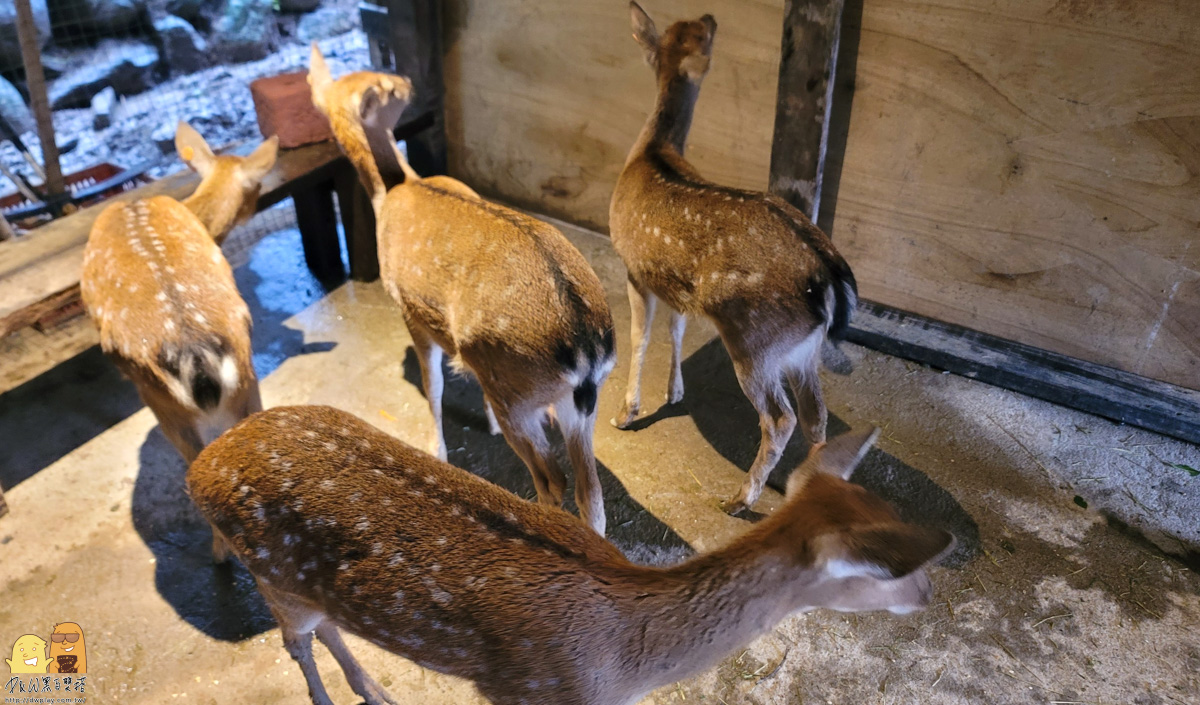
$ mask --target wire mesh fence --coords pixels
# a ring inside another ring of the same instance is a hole
[[[106,163],[121,169],[146,168],[146,174],[155,178],[183,167],[174,155],[173,137],[177,121],[188,120],[215,148],[260,138],[248,83],[258,78],[305,68],[310,41],[319,41],[335,72],[365,68],[371,61],[355,0],[31,0],[63,173],[69,176]],[[0,166],[37,184],[37,174],[28,161],[42,162],[16,30],[14,0],[0,0],[0,114],[20,140],[8,140],[0,130]],[[17,184],[0,173],[0,197],[17,192]],[[28,150],[28,158],[18,148],[18,142]]]

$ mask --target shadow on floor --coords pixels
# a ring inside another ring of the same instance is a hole
[[[689,413],[703,437],[724,457],[747,473],[753,463],[760,441],[758,416],[740,388],[727,353],[719,339],[714,339],[683,361],[682,368],[686,394],[682,403],[653,412],[646,420]],[[850,478],[891,503],[904,520],[944,529],[954,534],[959,541],[955,550],[943,563],[958,568],[980,552],[980,534],[976,522],[951,495],[919,470],[876,448],[871,450]],[[780,461],[768,479],[768,485],[781,492],[785,490],[787,477],[807,456],[810,445],[798,429],[793,435]],[[830,414],[826,435],[831,438],[850,430],[849,425]],[[651,385],[664,384],[666,380],[647,380]]]
[[[142,408],[142,404],[132,383],[124,378],[96,346],[0,396],[0,449],[0,487],[10,489]],[[286,229],[267,236],[255,245],[248,263],[234,271],[238,288],[249,307],[254,324],[252,339],[254,366],[261,380],[290,356],[332,349],[334,343],[304,343],[302,332],[286,327],[283,322],[323,296],[327,292],[306,268],[298,230]]]
[[[529,471],[501,435],[491,436],[485,414],[482,393],[475,381],[455,374],[447,366],[443,399],[444,431],[450,462],[532,501],[536,495]],[[634,500],[610,469],[598,461],[598,472],[603,491],[607,525],[607,537],[632,560],[644,564],[672,564],[692,554],[691,548],[677,533]],[[564,508],[577,515],[578,511],[573,500],[574,478],[561,438],[555,429],[549,434],[558,460],[568,479],[567,499]],[[421,390],[420,369],[414,350],[408,347],[403,363],[405,379]]]
[[[140,468],[133,491],[131,509],[134,528],[155,557],[155,581],[158,592],[183,620],[213,638],[232,641],[242,640],[273,628],[275,623],[250,574],[236,561],[216,567],[211,560],[211,530],[185,491],[186,465],[158,427],[148,433],[139,453]]]

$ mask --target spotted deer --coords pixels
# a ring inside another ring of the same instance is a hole
[[[179,154],[202,178],[193,195],[181,201],[162,195],[107,206],[96,219],[85,249],[81,283],[83,303],[99,330],[102,349],[137,387],[141,398],[157,417],[163,432],[189,464],[203,447],[245,416],[262,408],[251,356],[251,322],[249,310],[237,290],[231,269],[218,245],[235,224],[253,213],[261,180],[274,165],[278,139],[271,138],[246,157],[215,155],[196,130],[182,122],[177,127],[176,144]]]
[[[732,360],[740,386],[760,416],[761,438],[758,454],[739,493],[725,505],[730,514],[742,511],[757,501],[767,477],[783,453],[798,421],[782,384],[785,378],[797,401],[803,434],[815,445],[824,441],[827,415],[818,377],[820,347],[826,338],[839,339],[845,332],[858,297],[853,273],[828,238],[798,210],[775,195],[721,186],[705,180],[683,155],[701,82],[708,70],[716,24],[711,15],[671,25],[661,37],[647,14],[635,3],[630,3],[634,34],[657,78],[658,95],[652,112],[628,156],[610,203],[610,226],[613,245],[628,268],[628,291],[632,312],[632,361],[624,403],[612,424],[628,429],[640,410],[640,379],[657,301],[671,307],[672,360],[666,402],[678,403],[684,395],[681,361],[682,341],[688,315],[704,315],[713,321]]]
[[[930,603],[932,587],[923,567],[952,548],[955,539],[945,531],[902,523],[888,504],[845,479],[866,453],[878,431],[840,436],[813,452],[790,477],[784,505],[727,546],[667,568],[635,566],[607,541],[560,508],[526,502],[494,485],[397,440],[349,414],[329,407],[277,407],[246,419],[203,451],[188,471],[187,482],[193,500],[255,578],[281,628],[285,648],[300,666],[314,704],[331,703],[313,660],[312,633],[331,650],[354,692],[370,705],[396,702],[359,665],[338,634],[343,629],[429,669],[471,680],[493,703],[614,705],[634,702],[651,690],[705,670],[791,614],[821,608],[851,612],[886,609],[903,615]]]
[[[450,354],[452,369],[472,372],[482,388],[492,433],[500,431],[531,472],[540,502],[561,506],[566,480],[553,455],[543,426],[550,408],[563,433],[575,476],[575,499],[584,521],[603,535],[606,521],[593,450],[593,436],[598,392],[615,363],[613,324],[603,287],[581,254],[551,225],[482,199],[464,184],[445,176],[422,178],[411,169],[390,132],[411,97],[411,83],[403,77],[360,71],[334,81],[318,48],[314,44],[309,77],[316,106],[328,117],[336,140],[356,168],[376,210],[381,280],[401,308],[420,363],[423,386],[436,426],[431,451],[444,461],[447,452],[442,430],[443,354]]]

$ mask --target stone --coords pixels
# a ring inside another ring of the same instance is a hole
[[[19,91],[9,82],[0,75],[0,113],[19,135],[37,129],[34,117]]]
[[[159,57],[159,52],[153,45],[140,41],[105,40],[87,57],[79,62],[79,67],[56,79],[49,87],[49,97],[53,110],[90,107],[91,98],[106,87],[112,87],[118,95],[130,95],[142,92],[154,84]]]
[[[279,10],[286,13],[301,13],[310,12],[318,8],[321,4],[321,0],[278,0]]]
[[[183,18],[189,22],[194,23],[202,16],[202,12],[209,3],[205,0],[168,0],[165,6],[165,10],[170,14]]]
[[[174,139],[177,128],[177,123],[169,120],[162,124],[151,133],[151,139],[159,149],[161,153],[165,155],[175,152],[175,143]]]
[[[172,74],[178,75],[189,74],[204,68],[209,64],[208,47],[204,39],[189,22],[178,16],[169,15],[155,21],[153,25],[161,47],[162,59]]]
[[[50,10],[56,19],[54,28],[56,39],[75,43],[83,36],[119,37],[133,35],[147,17],[146,0],[47,0]]]
[[[254,102],[260,130],[264,138],[274,135],[279,136],[279,147],[291,148],[331,139],[332,135],[328,121],[312,103],[310,87],[307,82],[307,71],[302,71],[258,79],[249,85]]]
[[[324,7],[301,18],[298,27],[297,34],[303,42],[308,43],[339,35],[355,29],[358,25],[356,13],[337,7]]]
[[[278,31],[273,14],[273,0],[227,0],[224,10],[214,21],[212,34],[210,38],[216,55],[226,62],[238,63],[262,59],[274,51],[278,44]]]
[[[11,0],[0,0],[0,72],[8,72],[22,67],[23,63],[17,30],[17,19],[15,2]],[[40,46],[44,45],[51,35],[51,24],[46,0],[30,0]]]
[[[98,131],[106,128],[113,123],[113,112],[117,102],[117,95],[113,87],[108,86],[92,97],[91,104],[93,115],[93,129]]]

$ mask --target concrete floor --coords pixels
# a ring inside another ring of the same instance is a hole
[[[708,673],[652,694],[646,703],[1197,703],[1200,695],[1200,576],[1153,545],[1194,561],[1200,542],[1200,481],[1170,463],[1199,467],[1196,448],[847,345],[823,374],[833,434],[873,423],[886,431],[853,479],[892,501],[906,518],[947,528],[959,538],[958,550],[932,572],[937,604],[917,615],[815,613],[791,618]],[[182,491],[184,466],[131,389],[93,349],[0,396],[0,477],[12,511],[0,524],[0,646],[68,619],[83,626],[89,651],[91,703],[306,703],[306,687],[245,570],[215,568],[208,562],[207,531]],[[654,413],[633,433],[599,424],[596,440],[612,539],[638,561],[665,562],[720,545],[746,529],[747,521],[724,515],[716,505],[738,487],[758,445],[757,422],[709,325],[695,322],[686,337],[686,400],[676,408],[654,410],[665,389],[669,353],[664,316],[659,317],[646,371],[643,407]],[[424,446],[433,429],[401,317],[378,284],[346,284],[327,294],[301,270],[295,230],[263,239],[237,277],[256,317],[255,345],[266,405],[316,403],[336,405],[409,442]],[[446,389],[446,432],[451,461],[529,498],[533,493],[528,473],[501,439],[488,436],[479,391],[469,380],[451,378]],[[351,638],[358,657],[401,702],[482,703],[471,688]],[[605,238],[563,227],[605,281],[618,327],[620,362],[599,400],[604,421],[617,410],[630,355],[623,269]],[[317,646],[319,664],[336,703],[357,703],[329,654]],[[780,467],[794,467],[807,451],[797,433]],[[768,489],[757,508],[766,513],[778,506],[779,495]]]

